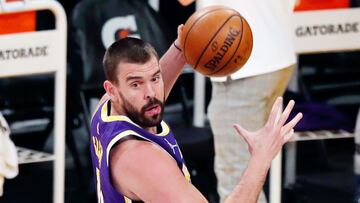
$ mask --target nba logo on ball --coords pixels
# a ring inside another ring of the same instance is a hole
[[[180,38],[180,42],[183,48],[186,61],[197,71],[203,74],[203,75],[215,77],[227,76],[239,70],[246,62],[250,56],[252,50],[253,40],[252,32],[248,23],[238,12],[230,8],[222,6],[210,6],[196,11],[186,22]]]

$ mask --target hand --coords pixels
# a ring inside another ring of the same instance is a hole
[[[179,1],[182,6],[187,6],[195,1],[196,0],[178,0],[178,3]]]
[[[177,29],[177,38],[174,42],[175,46],[176,46],[182,50],[183,50],[183,49],[181,41],[183,40],[180,39],[182,35],[182,33],[184,26],[183,24],[180,24]]]
[[[234,127],[240,135],[244,138],[247,143],[250,152],[253,157],[260,157],[262,160],[271,162],[271,161],[281,149],[283,145],[291,139],[294,132],[293,127],[299,122],[302,117],[302,113],[298,113],[291,121],[284,125],[289,116],[289,115],[293,108],[295,103],[292,99],[287,106],[283,112],[281,112],[282,102],[282,98],[278,97],[273,106],[267,122],[264,127],[257,131],[253,132],[249,132],[239,125],[235,123]]]

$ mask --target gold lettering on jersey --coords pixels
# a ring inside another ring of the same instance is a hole
[[[102,190],[101,189],[100,176],[100,172],[98,168],[96,168],[96,177],[97,187],[97,191],[98,203],[104,203],[104,199]]]
[[[98,159],[99,165],[100,169],[101,168],[101,164],[103,152],[103,149],[100,141],[94,136],[92,137],[93,139],[93,144],[94,150]]]

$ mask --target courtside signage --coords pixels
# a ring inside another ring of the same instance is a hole
[[[40,73],[53,72],[57,70],[59,66],[59,59],[63,57],[58,50],[60,50],[58,41],[60,40],[55,37],[59,35],[53,31],[40,31],[36,32],[32,32],[15,34],[5,35],[0,35],[0,69],[1,67],[0,76],[19,75],[31,73],[31,74]]]
[[[293,16],[294,20],[293,34],[294,38],[296,53],[312,53],[334,51],[356,50],[360,48],[360,8],[353,8],[351,9],[337,9],[327,10],[311,11],[295,12]]]

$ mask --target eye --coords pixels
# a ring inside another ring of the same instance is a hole
[[[156,75],[156,76],[152,78],[153,83],[154,82],[158,82],[160,79],[160,75]]]
[[[130,84],[130,87],[134,88],[138,88],[140,85],[140,83],[138,82],[134,82]]]

